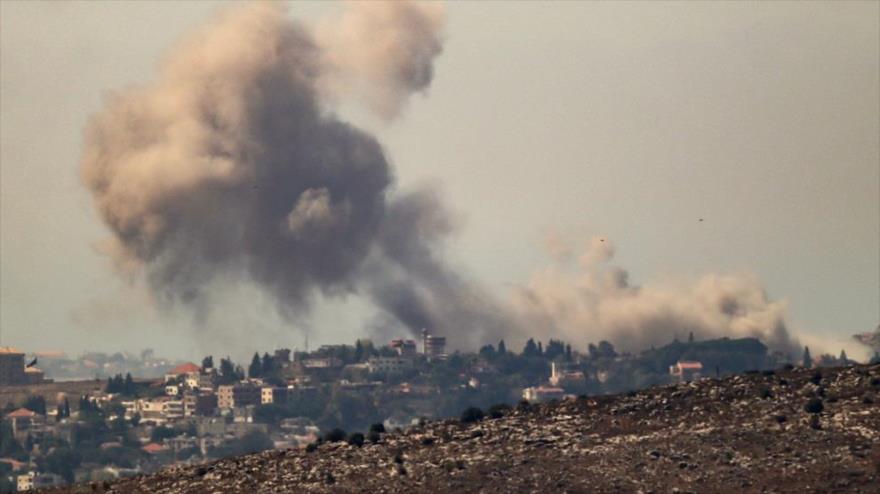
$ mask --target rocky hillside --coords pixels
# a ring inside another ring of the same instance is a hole
[[[467,425],[454,420],[429,423],[403,434],[383,434],[379,443],[358,447],[343,443],[325,443],[313,450],[274,451],[197,466],[173,467],[156,474],[107,484],[90,484],[74,487],[74,492],[228,493],[257,492],[621,492],[663,493],[672,492],[880,492],[880,366],[860,366],[837,369],[776,371],[655,388],[619,396],[582,398],[555,404],[517,407],[500,418],[489,418]]]

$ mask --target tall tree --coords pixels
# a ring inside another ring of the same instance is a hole
[[[225,358],[221,358],[220,363],[220,375],[219,384],[230,384],[235,382],[239,380],[236,370],[236,366],[228,356]]]
[[[503,339],[499,341],[497,348],[497,353],[501,355],[502,355],[506,354],[507,350],[506,349],[506,345]]]
[[[212,369],[214,367],[213,360],[213,356],[211,355],[207,355],[209,356],[204,357],[202,361],[202,370],[205,371],[208,369]]]
[[[256,378],[262,376],[262,364],[258,352],[255,352],[253,356],[252,361],[248,369],[248,377],[252,378]]]
[[[843,365],[847,365],[848,363],[848,359],[845,350],[842,349],[839,358],[841,364]]]
[[[356,342],[355,347],[355,351],[354,356],[355,362],[361,362],[364,358],[364,347],[359,338]]]
[[[615,358],[618,354],[611,343],[605,340],[599,342],[597,350],[598,356],[608,358]]]
[[[262,356],[261,369],[261,373],[262,377],[269,377],[273,375],[275,371],[275,362],[274,357],[270,356],[267,352]]]
[[[24,403],[23,407],[37,414],[45,416],[46,414],[46,403],[45,398],[41,395],[32,395],[27,398]]]
[[[807,368],[811,368],[813,364],[812,359],[809,348],[805,346],[803,355],[802,359],[802,363],[803,367]]]
[[[123,393],[127,396],[134,396],[136,393],[136,387],[132,377],[131,373],[127,373],[123,385]]]

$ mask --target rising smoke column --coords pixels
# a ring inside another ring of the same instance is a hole
[[[144,276],[161,305],[183,305],[209,313],[211,285],[225,280],[251,281],[275,297],[283,314],[293,317],[307,312],[314,295],[364,294],[389,315],[416,331],[424,327],[442,330],[440,317],[447,317],[465,330],[462,319],[485,313],[463,298],[470,285],[447,267],[437,247],[448,230],[442,206],[430,193],[417,191],[395,200],[389,197],[394,177],[380,144],[370,135],[336,117],[328,100],[340,96],[333,92],[355,81],[380,88],[368,95],[384,118],[398,114],[411,94],[424,91],[431,82],[433,59],[440,54],[443,17],[440,7],[407,2],[355,4],[339,18],[340,25],[322,24],[317,38],[307,26],[293,22],[277,4],[258,3],[223,11],[213,22],[187,38],[171,52],[153,83],[114,93],[87,127],[81,174],[104,221],[113,235],[105,249],[120,268],[132,276]],[[467,330],[479,329],[480,320],[469,320]]]
[[[522,319],[530,325],[543,328],[555,337],[571,341],[590,341],[609,340],[625,350],[638,351],[653,345],[662,346],[676,338],[683,339],[692,331],[697,338],[736,337],[758,337],[772,349],[790,352],[799,352],[798,343],[790,336],[786,326],[784,303],[770,300],[758,279],[750,275],[706,275],[696,280],[668,280],[636,286],[630,284],[628,271],[611,264],[616,250],[609,239],[598,236],[591,239],[579,257],[577,269],[566,269],[566,260],[572,250],[557,237],[551,237],[549,244],[559,262],[534,274],[529,282],[516,293],[514,303]]]

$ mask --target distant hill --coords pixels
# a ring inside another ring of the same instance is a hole
[[[229,493],[250,492],[594,492],[823,492],[877,492],[880,485],[880,365],[825,369],[752,372],[719,380],[707,379],[695,383],[663,386],[617,396],[585,397],[554,404],[522,405],[493,417],[466,424],[456,420],[428,423],[404,433],[382,434],[376,444],[368,442],[360,447],[343,442],[327,443],[304,450],[273,451],[201,465],[172,467],[148,476],[125,479],[112,483],[75,486],[73,492]],[[472,411],[467,418],[475,420],[480,415]],[[730,343],[750,348],[751,342]]]

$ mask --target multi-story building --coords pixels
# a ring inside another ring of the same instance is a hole
[[[264,404],[273,404],[271,403],[280,404],[287,403],[288,397],[288,388],[284,387],[263,387],[261,390],[261,403]]]
[[[137,413],[139,413],[142,421],[147,422],[164,423],[165,419],[163,412],[165,399],[163,398],[152,400],[138,400],[137,405],[138,409]]]
[[[16,479],[16,487],[19,492],[26,492],[44,488],[63,485],[64,481],[63,478],[55,474],[49,473],[37,473],[32,471],[25,474],[18,475]]]
[[[415,340],[394,339],[390,341],[389,347],[397,351],[398,355],[403,356],[414,356],[417,352],[417,348]]]
[[[230,409],[243,406],[260,404],[262,399],[261,388],[249,383],[240,383],[231,385],[222,385],[218,387],[217,392],[218,407],[222,409]]]
[[[217,374],[214,369],[210,369],[206,372],[200,373],[198,377],[198,382],[197,386],[192,389],[197,389],[205,391],[213,391],[216,384],[217,378]]]
[[[343,366],[343,361],[334,357],[326,357],[324,358],[312,358],[304,359],[302,362],[303,367],[310,369],[325,369],[338,368]]]
[[[162,413],[163,417],[167,421],[172,421],[180,419],[184,417],[185,408],[183,400],[176,399],[163,401]]]
[[[12,347],[0,347],[0,386],[21,385],[28,384],[28,379],[25,373],[24,353]]]
[[[370,373],[393,374],[399,373],[412,366],[412,360],[399,357],[373,357],[368,360],[367,366]]]
[[[422,336],[423,354],[430,359],[437,359],[444,358],[446,355],[445,350],[446,338],[441,336],[431,335],[427,329],[423,329]]]
[[[212,415],[217,407],[218,397],[213,393],[206,393],[190,391],[185,393],[183,397],[184,409],[184,416],[188,417],[195,416],[207,416]]]
[[[551,362],[551,375],[548,382],[555,387],[564,387],[574,385],[581,385],[586,382],[586,378],[583,372],[569,364],[555,362]]]
[[[281,349],[276,349],[274,352],[273,359],[277,362],[282,364],[290,362],[291,353],[290,349],[283,348]]]

